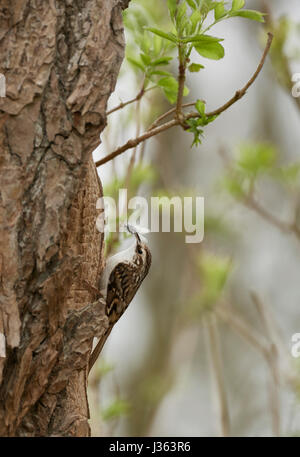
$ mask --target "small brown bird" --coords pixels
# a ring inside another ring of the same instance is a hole
[[[97,359],[113,327],[122,315],[134,297],[141,284],[148,273],[151,263],[152,258],[151,253],[147,245],[141,238],[135,229],[131,226],[127,226],[129,232],[135,235],[136,239],[135,245],[113,256],[108,260],[100,281],[100,289],[101,295],[106,301],[106,314],[109,320],[109,327],[105,334],[98,342],[89,359],[89,372]]]

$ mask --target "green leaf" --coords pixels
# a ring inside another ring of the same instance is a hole
[[[178,85],[178,83],[174,77],[166,77],[160,79],[157,84],[162,88],[166,97],[171,104],[175,103],[177,99]]]
[[[162,37],[156,35],[155,34],[153,38],[152,35],[151,36],[153,45],[154,55],[158,56],[160,53],[162,49],[163,43]]]
[[[198,111],[201,116],[205,114],[205,103],[201,100],[197,100],[196,104],[195,102],[195,107],[197,111]]]
[[[161,78],[158,82],[158,84],[159,86],[169,90],[172,90],[177,91],[178,87],[178,83],[174,77],[164,77],[166,78]]]
[[[176,102],[177,98],[178,88],[178,84],[177,80],[173,77],[166,77],[160,79],[157,84],[162,88],[166,97],[169,101],[172,104]],[[189,91],[189,90],[185,85],[183,94],[184,96],[188,95]]]
[[[199,257],[198,262],[199,273],[201,274],[203,281],[202,298],[201,296],[202,307],[209,308],[217,302],[221,295],[223,291],[227,281],[230,272],[232,268],[232,263],[230,258],[223,257],[217,256],[213,254],[208,253],[204,253]]]
[[[207,125],[208,124],[212,122],[219,117],[219,114],[211,116],[210,116],[206,118]]]
[[[231,11],[237,11],[244,7],[245,3],[245,0],[233,0],[232,3],[232,7]]]
[[[290,185],[294,185],[299,184],[300,170],[300,163],[296,163],[283,167],[277,168],[279,169],[274,170],[274,176],[281,181],[286,184]]]
[[[196,9],[191,15],[190,17],[191,27],[191,32],[194,33],[196,29],[198,24],[201,22],[202,16],[199,10]]]
[[[218,60],[223,58],[225,53],[223,46],[219,43],[217,42],[208,42],[198,43],[197,41],[197,44],[193,46],[199,54],[204,57],[209,59]]]
[[[224,2],[219,2],[215,7],[214,14],[215,12],[215,20],[218,20],[225,16],[227,13],[225,9]]]
[[[240,157],[237,164],[242,171],[251,176],[255,177],[258,173],[262,173],[270,170],[273,166],[275,162],[277,154],[276,148],[272,145],[268,143],[257,143],[251,144],[242,144],[240,147]]]
[[[177,99],[177,92],[174,92],[167,89],[163,89],[165,95],[167,99],[171,104],[175,104]]]
[[[199,146],[197,145],[201,144],[201,138],[203,135],[203,128],[202,130],[199,126],[199,119],[192,118],[186,121],[187,125],[189,125],[189,129],[187,131],[192,133],[194,135],[194,139],[191,146]]]
[[[175,35],[171,33],[167,33],[159,29],[151,27],[145,27],[145,29],[153,33],[154,34],[166,39],[174,43],[177,43],[177,39]]]
[[[178,36],[181,36],[190,33],[191,25],[190,21],[187,15],[187,5],[185,1],[178,6],[177,12],[175,16],[176,29]]]
[[[204,66],[200,64],[193,63],[188,66],[188,70],[191,72],[199,72],[201,69],[206,68]]]
[[[232,17],[237,16],[257,21],[262,23],[265,22],[264,19],[264,14],[258,11],[252,10],[242,10],[240,11],[230,12],[230,16]]]
[[[152,35],[150,36],[151,35],[147,32],[145,30],[143,34],[139,34],[139,45],[144,54],[149,54],[150,49],[152,45]]]
[[[242,177],[238,174],[232,174],[234,175],[226,176],[223,180],[223,185],[227,192],[235,198],[240,199],[241,199],[245,196],[244,185],[244,181]]]
[[[174,19],[175,14],[177,9],[177,0],[168,0],[167,3],[168,9],[170,13],[171,18]]]
[[[146,67],[147,66],[151,63],[151,57],[149,55],[141,53],[140,56],[142,60]]]
[[[169,63],[173,58],[174,57],[170,57],[166,56],[167,57],[162,57],[155,60],[150,63],[151,66],[156,66],[165,65],[169,64]]]
[[[134,66],[138,68],[144,72],[145,72],[145,68],[143,64],[141,62],[134,58],[129,56],[127,56],[127,61],[131,63]]]
[[[192,0],[186,0],[186,1],[191,8],[192,10],[196,10],[197,7],[194,1]]]
[[[183,96],[187,96],[189,94],[189,90],[187,86],[184,86],[183,95]]]
[[[198,35],[187,37],[184,38],[180,40],[180,42],[187,43],[199,42],[200,43],[212,43],[217,42],[224,41],[224,39],[208,35],[198,34]]]
[[[181,26],[182,22],[186,16],[187,6],[185,2],[182,2],[179,6],[177,10],[176,19],[176,23]]]
[[[170,72],[158,70],[153,70],[153,71],[148,72],[149,76],[155,75],[166,76],[172,76],[172,74]]]

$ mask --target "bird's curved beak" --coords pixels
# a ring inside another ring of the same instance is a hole
[[[142,242],[141,241],[140,237],[135,227],[129,224],[126,224],[126,229],[127,227],[128,232],[134,235],[135,235],[136,238],[138,242]]]

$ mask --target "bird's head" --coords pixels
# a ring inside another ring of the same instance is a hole
[[[142,277],[145,277],[147,274],[151,265],[152,258],[150,250],[147,244],[147,240],[139,234],[133,226],[127,225],[128,231],[135,236],[136,240],[135,252],[133,257],[133,261],[140,269]]]

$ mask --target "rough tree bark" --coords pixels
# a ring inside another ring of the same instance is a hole
[[[107,100],[114,88],[124,51],[124,44],[121,11],[128,6],[129,0],[49,0],[0,0],[0,72],[6,76],[6,98],[0,98],[0,405],[0,436],[89,436],[86,369],[93,335],[105,331],[106,321],[99,302],[94,303],[90,294],[81,284],[85,278],[95,286],[101,274],[103,238],[96,230],[96,201],[101,195],[101,186],[90,154],[99,143],[99,135],[107,123],[105,115]]]

